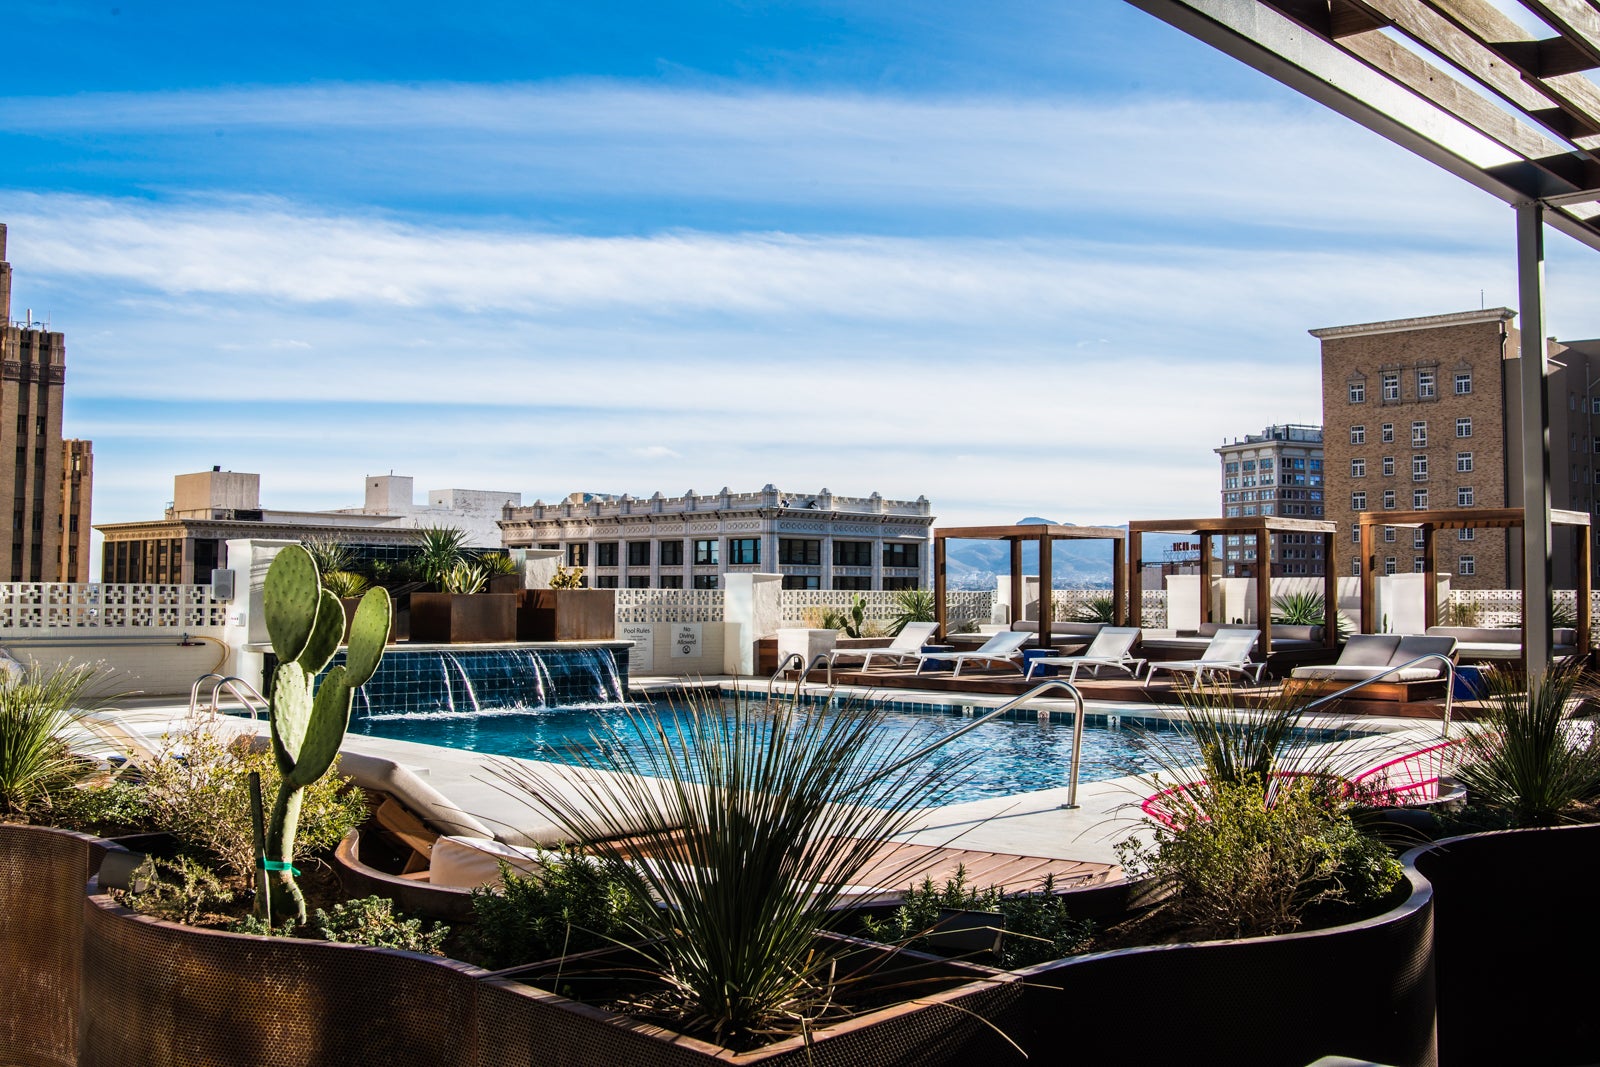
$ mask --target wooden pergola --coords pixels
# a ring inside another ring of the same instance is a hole
[[[1424,535],[1425,626],[1437,625],[1434,534],[1439,530],[1464,529],[1521,529],[1524,525],[1524,511],[1520,508],[1460,508],[1431,510],[1361,512],[1358,519],[1361,538],[1361,632],[1371,633],[1377,623],[1375,597],[1378,572],[1378,531],[1380,527],[1420,528]],[[1578,574],[1577,616],[1578,648],[1588,649],[1591,628],[1592,552],[1589,530],[1592,518],[1585,512],[1551,509],[1551,525],[1578,529],[1576,567]],[[1527,609],[1527,584],[1524,580],[1523,647],[1528,648],[1528,625],[1530,613]]]
[[[1049,647],[1052,616],[1051,596],[1052,544],[1059,540],[1108,540],[1112,542],[1113,615],[1117,625],[1129,625],[1126,571],[1128,533],[1121,528],[1041,524],[934,529],[934,585],[938,631],[941,637],[947,634],[946,542],[950,539],[1006,541],[1010,550],[1010,587],[1013,612],[1020,611],[1023,603],[1022,544],[1028,541],[1038,541],[1041,586],[1039,630],[1035,644],[1040,647]]]
[[[1231,518],[1175,519],[1134,521],[1129,523],[1130,597],[1133,603],[1139,603],[1142,593],[1142,536],[1147,533],[1193,534],[1200,538],[1200,609],[1202,622],[1211,622],[1212,599],[1209,579],[1213,560],[1210,537],[1217,535],[1255,536],[1257,546],[1257,620],[1262,632],[1260,643],[1264,655],[1271,647],[1271,566],[1270,535],[1278,533],[1301,533],[1321,536],[1323,550],[1325,615],[1324,641],[1331,648],[1337,645],[1337,596],[1336,577],[1332,568],[1335,523],[1321,520],[1295,519],[1273,516],[1244,516]]]

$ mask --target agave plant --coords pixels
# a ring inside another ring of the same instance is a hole
[[[894,610],[888,621],[889,633],[897,635],[909,624],[915,622],[933,622],[936,617],[936,607],[932,590],[913,587],[896,591],[893,597]]]
[[[487,576],[481,567],[463,560],[439,577],[438,583],[443,592],[453,594],[474,594],[482,592],[487,582]]]
[[[439,526],[425,528],[420,531],[420,546],[415,561],[424,580],[436,585],[441,585],[445,575],[465,560],[465,552],[468,536],[465,531],[452,527]]]
[[[510,575],[519,573],[519,564],[508,555],[501,553],[484,553],[473,560],[474,564],[488,576]]]
[[[341,599],[358,598],[366,592],[371,583],[362,575],[346,570],[334,570],[321,573],[322,586]]]
[[[909,826],[918,808],[936,801],[964,777],[962,761],[933,762],[912,751],[913,741],[884,732],[882,709],[861,704],[826,710],[787,699],[769,707],[739,695],[728,710],[696,701],[677,717],[648,708],[632,709],[625,718],[649,743],[640,749],[625,746],[615,728],[567,756],[591,774],[554,774],[548,764],[500,762],[494,773],[548,815],[613,874],[635,901],[629,922],[641,942],[626,949],[659,984],[642,1009],[732,1048],[748,1047],[775,1031],[796,1031],[846,1010],[854,980],[845,951],[816,935],[839,921],[833,910],[850,886],[901,887],[907,879],[905,867],[867,880],[866,871],[886,841]]]
[[[104,677],[101,667],[68,663],[49,668],[30,665],[0,680],[0,810],[18,814],[49,803],[52,792],[72,786],[92,769],[92,765],[72,754],[64,736],[85,713],[102,702],[94,693]]]
[[[1524,679],[1500,672],[1488,674],[1489,697],[1479,716],[1482,729],[1465,735],[1462,747],[1465,751],[1457,774],[1474,800],[1506,812],[1517,826],[1545,826],[1571,820],[1575,806],[1600,800],[1600,738],[1592,720],[1578,719],[1576,713],[1593,691],[1592,682],[1578,669],[1552,670],[1541,679]]]

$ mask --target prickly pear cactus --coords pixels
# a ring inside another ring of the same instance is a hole
[[[271,699],[271,740],[281,779],[265,844],[273,921],[281,922],[292,913],[302,925],[306,920],[305,901],[294,879],[294,846],[305,788],[324,776],[336,757],[347,727],[355,690],[370,678],[381,660],[390,625],[391,606],[386,589],[373,588],[363,596],[352,622],[345,665],[332,667],[318,684],[316,679],[335,655],[346,623],[340,599],[322,587],[314,560],[302,547],[293,544],[281,550],[268,569],[263,594],[265,620],[278,663]]]

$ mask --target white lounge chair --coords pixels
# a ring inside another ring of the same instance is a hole
[[[834,649],[828,653],[827,663],[830,685],[835,664],[840,658],[861,658],[860,670],[866,671],[874,658],[892,660],[898,664],[915,657],[937,629],[937,623],[927,622],[912,622],[906,624],[888,647]]]
[[[1023,645],[1035,635],[1027,632],[1015,631],[1005,631],[995,635],[977,650],[960,652],[918,652],[917,674],[922,673],[923,667],[931,661],[940,662],[954,662],[953,676],[959,676],[962,666],[969,660],[997,663],[1008,663],[1021,669],[1019,662]]]
[[[116,709],[98,709],[84,712],[77,716],[76,723],[105,748],[113,760],[120,760],[137,767],[148,766],[177,753],[142,732]]]
[[[1252,663],[1249,658],[1250,652],[1260,636],[1258,629],[1229,629],[1219,631],[1199,657],[1194,660],[1150,662],[1144,684],[1148,686],[1157,670],[1163,670],[1176,674],[1193,674],[1196,687],[1209,676],[1216,674],[1238,673],[1259,682],[1265,663]]]
[[[1139,628],[1127,627],[1106,627],[1099,632],[1082,654],[1036,657],[1029,664],[1025,677],[1031,679],[1035,669],[1041,665],[1070,668],[1068,680],[1075,683],[1077,670],[1081,667],[1090,667],[1097,678],[1100,667],[1111,667],[1124,670],[1136,679],[1147,661],[1131,656],[1131,648],[1139,639],[1141,632]]]

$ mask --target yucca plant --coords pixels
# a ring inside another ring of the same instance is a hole
[[[932,590],[927,589],[913,588],[899,590],[894,593],[893,600],[894,610],[888,621],[889,633],[897,635],[909,624],[915,622],[933,622],[936,617],[936,607]]]
[[[68,663],[46,668],[33,663],[4,677],[0,684],[0,809],[7,813],[24,813],[48,805],[52,793],[75,785],[93,769],[93,765],[71,753],[65,735],[86,712],[101,704],[104,698],[96,693],[103,681],[103,671],[99,666]]]
[[[439,526],[425,528],[419,531],[420,538],[419,549],[415,562],[424,579],[435,585],[441,585],[445,575],[465,560],[465,551],[468,539],[466,532],[454,527]]]
[[[491,552],[477,556],[472,562],[488,576],[495,576],[517,574],[520,569],[516,560],[505,554]]]
[[[964,761],[917,758],[912,740],[883,731],[883,709],[861,703],[826,710],[788,698],[768,707],[739,695],[728,710],[697,699],[678,715],[635,707],[625,718],[649,743],[630,749],[614,729],[568,755],[585,770],[616,774],[557,774],[536,763],[500,762],[494,773],[548,815],[610,871],[635,901],[627,923],[641,941],[625,950],[656,988],[638,999],[635,1008],[733,1048],[749,1048],[776,1033],[803,1031],[816,1021],[849,1013],[850,991],[862,976],[843,961],[847,951],[816,935],[839,921],[833,911],[850,885],[860,885],[883,844],[910,825],[918,808],[935,802],[963,779]],[[886,889],[907,884],[907,867],[874,876],[867,884]]]
[[[350,546],[331,537],[323,536],[311,536],[301,539],[301,544],[312,557],[317,566],[319,573],[326,577],[330,572],[348,572],[353,570],[357,564],[354,551]]]
[[[1325,597],[1321,593],[1307,592],[1295,592],[1272,598],[1273,612],[1271,621],[1275,624],[1324,626],[1327,614]],[[1350,624],[1335,612],[1335,625],[1340,636],[1350,633]]]
[[[341,599],[358,598],[365,593],[371,584],[366,578],[359,574],[346,570],[321,571],[321,580],[324,587]]]
[[[1600,800],[1600,738],[1592,720],[1578,719],[1575,714],[1594,691],[1593,682],[1578,669],[1553,669],[1541,679],[1530,680],[1504,671],[1486,675],[1490,695],[1478,717],[1482,728],[1464,735],[1462,762],[1457,772],[1473,801],[1503,810],[1517,826],[1548,826],[1571,820],[1576,806]]]
[[[1115,622],[1115,604],[1112,596],[1096,596],[1089,598],[1079,605],[1074,614],[1074,620],[1084,622],[1100,622],[1109,624]]]

